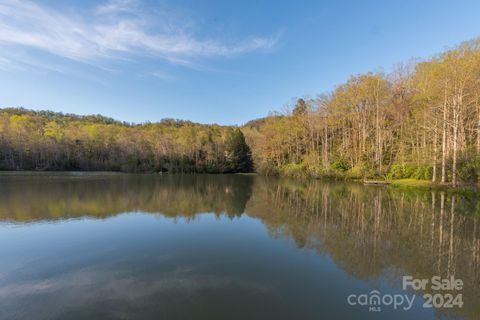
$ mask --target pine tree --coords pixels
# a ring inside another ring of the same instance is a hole
[[[298,99],[292,113],[293,113],[294,116],[302,116],[306,114],[307,112],[307,107],[306,103],[304,99],[300,98],[301,99]]]
[[[240,129],[236,128],[229,135],[226,144],[226,149],[228,166],[230,172],[239,172],[244,173],[253,171],[253,162],[251,156],[251,152],[249,147],[246,143],[244,135]]]

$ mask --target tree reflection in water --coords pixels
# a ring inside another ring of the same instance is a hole
[[[416,278],[430,278],[436,275],[444,277],[454,275],[464,281],[463,297],[465,304],[463,309],[443,310],[474,318],[480,311],[478,300],[480,293],[480,235],[478,223],[479,202],[477,198],[436,191],[402,190],[345,183],[314,181],[301,182],[272,178],[226,175],[182,175],[174,176],[91,174],[73,176],[64,174],[34,175],[0,175],[0,220],[10,223],[29,223],[48,220],[52,221],[85,217],[105,218],[125,212],[138,211],[175,218],[179,217],[195,219],[198,214],[212,212],[219,216],[225,215],[233,219],[243,214],[259,219],[267,228],[272,237],[286,237],[292,239],[299,248],[310,248],[321,254],[327,254],[350,275],[363,280],[385,278],[398,287],[402,275],[411,275]]]

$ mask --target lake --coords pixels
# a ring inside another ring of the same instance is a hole
[[[479,202],[476,196],[454,195],[436,191],[404,190],[342,182],[300,181],[254,176],[228,175],[151,175],[87,173],[13,173],[0,173],[0,319],[327,319],[430,319],[443,318],[478,319],[480,315],[480,243]],[[454,277],[463,281],[462,289],[434,291],[429,283],[425,289],[402,288],[404,276],[421,279]],[[424,294],[439,294],[444,298],[444,294],[461,294],[463,307],[423,307],[428,299]],[[414,297],[410,305],[389,303],[385,297]],[[379,303],[362,303],[362,295],[368,298],[375,294],[382,298]]]

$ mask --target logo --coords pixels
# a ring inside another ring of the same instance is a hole
[[[463,281],[453,276],[449,278],[443,278],[436,276],[429,279],[417,279],[410,276],[403,276],[402,281],[402,290],[424,291],[433,292],[419,295],[423,301],[423,308],[452,308],[456,307],[463,308],[463,298],[462,294],[457,292],[463,290]],[[377,290],[373,290],[366,294],[350,294],[347,298],[347,303],[352,306],[362,306],[366,308],[371,312],[380,312],[384,306],[392,307],[395,310],[399,309],[407,311],[411,309],[415,300],[417,299],[417,294],[383,294]]]
[[[381,311],[382,306],[392,306],[396,310],[400,308],[404,310],[409,310],[412,308],[416,295],[396,294],[381,294],[380,291],[373,290],[368,294],[362,294],[358,295],[352,294],[347,297],[348,304],[353,306],[356,305],[364,306],[368,307],[368,311],[377,312]]]

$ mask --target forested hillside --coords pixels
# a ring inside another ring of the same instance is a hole
[[[138,125],[123,123],[100,116],[80,116],[49,112],[38,112],[14,108],[9,109],[0,109],[0,169],[7,170],[25,169],[32,170],[108,170],[130,172],[207,172],[215,173],[228,172],[248,172],[252,170],[250,152],[240,129],[215,125],[203,125],[185,121],[167,119],[157,123],[149,123]]]
[[[345,83],[340,85],[332,92],[307,100],[299,99],[290,114],[273,116],[251,122],[243,129],[251,148],[259,171],[288,175],[333,176],[358,178],[365,177],[409,178],[424,179],[456,185],[462,182],[476,182],[480,171],[480,39],[475,39],[426,61],[397,66],[390,74],[370,73],[353,76]]]
[[[15,108],[0,110],[0,169],[7,170],[25,169],[44,170],[114,170],[132,172],[246,172],[253,170],[252,153],[256,171],[267,174],[278,174],[294,176],[330,176],[350,178],[380,177],[389,179],[412,178],[453,184],[476,182],[480,173],[480,40],[475,39],[428,60],[398,66],[389,74],[378,72],[353,76],[333,91],[312,99],[299,99],[291,112],[254,120],[240,128],[215,125],[203,125],[185,121],[172,120],[134,125],[99,116],[79,116],[48,112],[38,112]]]

